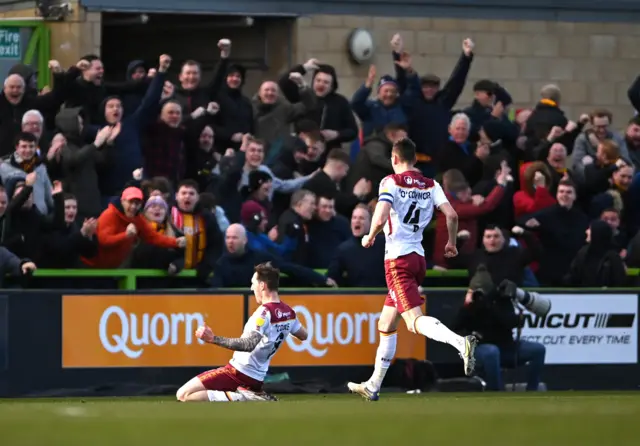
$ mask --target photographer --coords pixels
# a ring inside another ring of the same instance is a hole
[[[487,384],[487,390],[498,391],[504,390],[501,367],[513,368],[528,363],[527,391],[537,391],[545,358],[545,346],[538,343],[513,339],[513,329],[521,326],[521,317],[515,312],[515,302],[535,313],[547,314],[551,304],[536,293],[530,293],[518,288],[512,281],[504,280],[499,287],[495,287],[486,266],[481,263],[472,278],[463,305],[458,314],[456,330],[461,335],[473,334],[478,340],[479,345],[476,347],[475,356],[478,368],[482,370],[482,375]]]

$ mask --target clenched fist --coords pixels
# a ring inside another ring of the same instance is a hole
[[[213,340],[214,336],[213,332],[211,328],[205,325],[206,326],[201,326],[196,330],[195,334],[197,338],[202,340],[210,344]]]
[[[470,57],[473,52],[474,47],[475,45],[473,41],[469,38],[468,38],[463,41],[462,46],[463,51],[465,55],[465,56]]]
[[[48,67],[51,71],[55,73],[59,73],[63,71],[60,63],[56,60],[50,60],[48,63]]]
[[[312,58],[303,64],[303,66],[306,72],[318,69],[319,61],[318,59]]]
[[[90,68],[91,64],[91,63],[86,60],[82,59],[83,60],[78,61],[76,65],[77,68],[82,71],[85,71]]]
[[[24,275],[29,274],[35,271],[36,271],[37,267],[36,267],[35,263],[28,261],[30,262],[26,262],[21,265],[21,270]]]
[[[164,54],[160,56],[159,63],[159,72],[166,72],[169,68],[171,64],[171,56],[167,55],[168,54]]]
[[[218,103],[214,102],[210,102],[207,107],[206,112],[211,115],[215,115],[220,111],[220,107]]]
[[[221,57],[223,58],[227,58],[230,56],[231,46],[231,40],[229,39],[220,39],[217,45],[220,51]]]
[[[135,225],[131,223],[131,224],[128,225],[126,229],[126,233],[128,237],[135,237],[137,234],[137,229]]]
[[[289,79],[297,85],[299,86],[303,86],[304,84],[304,80],[303,76],[299,73],[295,72],[291,72],[289,76]]]

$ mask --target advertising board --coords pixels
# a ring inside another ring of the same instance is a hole
[[[223,365],[230,359],[232,352],[199,341],[194,334],[198,326],[207,323],[217,335],[238,337],[241,332],[243,321],[244,295],[186,295],[167,294],[149,295],[139,294],[134,296],[128,295],[63,295],[62,300],[62,368],[143,367],[187,367]]]
[[[348,294],[344,295],[286,294],[281,298],[295,310],[299,320],[308,329],[309,339],[305,342],[301,342],[290,336],[273,358],[271,365],[276,366],[340,366],[373,365],[379,340],[377,324],[384,299],[382,294]],[[409,358],[426,360],[426,338],[409,332],[401,319],[398,325],[398,340],[396,354],[396,358]],[[249,315],[257,309],[257,303],[250,296]]]
[[[542,293],[544,297],[549,298],[552,303],[551,311],[544,319],[528,312],[524,313],[524,324],[521,334],[521,339],[542,343],[546,346],[546,364],[635,364],[638,360],[638,296],[634,294],[552,294]]]

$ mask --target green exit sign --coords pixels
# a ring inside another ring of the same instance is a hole
[[[0,59],[21,59],[22,55],[21,48],[21,36],[19,28],[0,28]]]

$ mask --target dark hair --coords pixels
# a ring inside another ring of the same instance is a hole
[[[296,126],[298,133],[320,133],[320,128],[318,124],[314,121],[309,119],[302,119],[296,123]]]
[[[574,182],[569,179],[563,179],[559,181],[558,186],[564,186],[571,187],[575,190],[574,191],[576,190],[576,186]]]
[[[25,132],[19,132],[16,136],[14,140],[14,145],[17,146],[22,141],[37,144],[37,140],[35,136],[31,133]]]
[[[195,189],[196,192],[199,193],[199,187],[198,183],[194,180],[190,179],[186,179],[181,181],[180,181],[176,190],[178,191],[183,187],[191,188]]]
[[[318,205],[321,199],[322,199],[330,201],[334,201],[335,204],[335,197],[328,196],[327,194],[323,194],[325,195],[320,195],[316,197],[318,203]]]
[[[99,56],[95,54],[87,54],[80,58],[79,60],[85,60],[90,63],[96,60],[100,61],[101,60]]]
[[[190,60],[186,60],[181,66],[180,72],[181,70],[181,73],[185,66],[197,66],[200,71],[201,71],[201,67],[200,63],[192,59],[188,59]]]
[[[69,200],[73,200],[77,201],[77,200],[76,196],[70,193],[64,193],[63,196],[63,201]]]
[[[339,148],[334,148],[329,152],[327,157],[327,161],[334,161],[343,163],[349,165],[350,163],[350,158],[349,156],[343,149]]]
[[[199,200],[199,204],[202,209],[204,210],[208,210],[212,211],[215,209],[217,202],[216,198],[213,193],[205,192],[201,194],[200,195]]]
[[[635,115],[637,116],[634,116],[629,120],[628,125],[632,125],[632,124],[636,125],[640,125],[640,115]]]
[[[393,152],[399,157],[401,161],[410,163],[416,161],[416,147],[414,143],[409,138],[405,138],[396,142],[393,146]]]
[[[161,193],[166,194],[171,193],[172,188],[171,181],[166,177],[161,176],[157,176],[152,178],[146,186],[151,189],[151,191],[155,190],[159,190]],[[144,185],[144,180],[143,182],[140,186]]]
[[[500,226],[496,224],[489,224],[485,227],[485,231],[489,230],[490,231],[498,231],[503,232],[503,236],[504,234],[504,229]]]
[[[256,265],[254,270],[257,275],[257,281],[264,283],[268,290],[273,292],[277,292],[279,287],[280,271],[277,267],[272,266],[271,262],[267,262]]]
[[[608,119],[611,124],[612,118],[612,114],[609,110],[600,108],[600,109],[593,110],[590,114],[590,119],[593,124],[593,118],[600,118],[604,117],[608,118]]]

